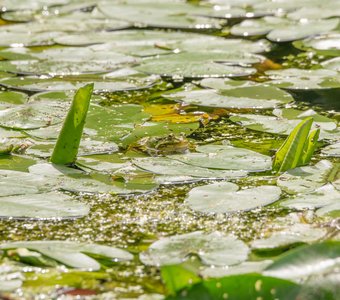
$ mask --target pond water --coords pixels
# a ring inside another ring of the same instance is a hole
[[[200,1],[124,0],[99,1],[55,0],[0,0],[0,247],[0,299],[192,299],[317,299],[339,299],[340,263],[339,221],[340,177],[340,111],[340,42],[339,1],[204,0]],[[94,88],[76,163],[72,166],[52,165],[49,160],[76,90],[93,81]],[[272,170],[273,155],[292,131],[306,117],[313,117],[312,129],[321,130],[316,150],[309,164],[278,174]]]

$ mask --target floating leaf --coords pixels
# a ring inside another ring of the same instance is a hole
[[[296,279],[309,276],[313,274],[319,274],[325,271],[339,266],[340,246],[340,242],[327,241],[322,243],[303,246],[292,250],[284,254],[276,260],[273,264],[266,268],[263,274],[270,276],[289,279]]]
[[[339,22],[337,19],[330,19],[328,20],[311,20],[304,22],[300,22],[293,24],[289,25],[285,24],[283,26],[279,26],[270,32],[267,37],[270,41],[277,42],[288,42],[305,38],[311,36],[330,31],[334,29],[338,26]]]
[[[282,18],[267,16],[266,17],[258,19],[244,20],[240,23],[232,26],[231,30],[231,34],[238,36],[245,36],[243,37],[252,36],[262,36],[267,34],[277,27],[291,24],[291,21]]]
[[[14,242],[2,244],[0,245],[0,249],[6,250],[20,248],[26,248],[30,250],[36,251],[65,265],[75,268],[98,270],[100,269],[100,264],[94,259],[89,256],[90,254],[112,259],[114,261],[127,261],[132,259],[133,257],[129,252],[116,248],[97,244],[85,243],[80,243],[64,241],[24,241],[22,242]]]
[[[218,90],[219,94],[220,94],[228,98],[234,104],[236,108],[254,108],[258,109],[275,107],[281,105],[294,101],[294,98],[289,94],[277,88],[273,88],[267,84],[260,84],[247,81],[237,81],[228,79],[216,78],[209,78],[201,80],[200,84],[204,87],[206,87]]]
[[[224,183],[215,183],[194,188],[189,193],[186,202],[193,210],[205,213],[226,213],[251,210],[255,208],[267,205],[277,201],[280,197],[281,192],[280,188],[273,186],[268,186],[264,185],[257,187],[240,190],[236,184],[226,182]]]
[[[119,194],[142,193],[156,188],[159,185],[147,179],[142,179],[139,181],[132,178],[131,173],[128,182],[113,181],[113,179],[110,174],[106,174],[86,173],[77,169],[71,168],[61,165],[56,165],[45,163],[32,165],[29,169],[31,174],[37,174],[45,176],[47,181],[57,189],[75,192],[95,193],[98,194],[102,193]]]
[[[88,214],[89,210],[88,206],[77,201],[75,201],[69,196],[54,192],[48,192],[50,193],[32,194],[0,197],[1,210],[0,213],[0,218],[16,218],[21,219],[25,218],[42,219],[61,219],[78,218]]]
[[[17,105],[18,104],[23,104],[27,102],[28,98],[28,97],[26,94],[18,92],[12,91],[7,91],[3,92],[0,92],[0,109],[2,109],[1,107],[2,105],[11,104]]]
[[[337,203],[340,196],[340,192],[331,184],[327,184],[317,189],[310,193],[298,195],[296,197],[290,198],[281,202],[281,205],[285,207],[294,208],[299,210],[304,209],[311,209],[318,208],[330,205]]]
[[[166,77],[171,77],[175,79],[190,78],[221,77],[237,77],[251,75],[257,71],[251,67],[251,65],[262,61],[264,58],[258,55],[251,54],[247,54],[219,52],[192,52],[186,53],[185,52],[178,54],[173,54],[158,58],[158,59],[147,60],[135,69],[150,74],[157,74]]]
[[[303,19],[304,20],[313,20],[328,19],[334,17],[340,17],[340,15],[338,11],[335,6],[333,8],[332,1],[327,1],[324,3],[317,3],[320,4],[316,6],[312,6],[302,7],[294,11],[289,13],[287,16],[288,18],[299,21],[299,20]],[[335,1],[334,4],[336,5]]]
[[[21,272],[17,272],[16,269],[9,265],[4,264],[0,264],[0,292],[8,292],[13,291],[21,287],[22,286],[23,276]]]
[[[146,171],[160,175],[183,176],[188,176],[203,179],[232,178],[243,177],[248,173],[244,171],[222,170],[207,169],[187,164],[173,159],[162,157],[148,157],[146,158],[136,158],[132,160],[133,164],[139,168]]]
[[[294,91],[297,90],[305,91],[310,90],[324,90],[338,88],[340,87],[340,76],[336,71],[332,70],[327,70],[327,66],[324,66],[326,69],[305,70],[292,68],[288,69],[267,71],[266,74],[272,80],[266,83],[281,88]]]
[[[235,170],[240,170],[252,172],[257,172],[271,169],[271,157],[243,148],[239,148],[227,145],[210,145],[196,146],[196,153],[188,153],[186,154],[169,156],[169,157],[194,166],[214,169]]]
[[[229,117],[231,121],[236,122],[250,129],[254,130],[276,134],[289,135],[300,122],[307,117],[312,117],[314,122],[312,126],[313,130],[320,128],[320,139],[333,139],[338,137],[339,133],[337,129],[337,125],[335,121],[331,119],[318,114],[315,111],[311,110],[304,111],[292,109],[275,109],[272,113],[276,116],[271,116],[252,114],[240,114]]]
[[[218,278],[233,275],[245,274],[250,273],[260,273],[268,266],[273,262],[270,260],[265,260],[263,261],[249,261],[243,262],[240,264],[234,266],[222,267],[208,267],[204,269],[200,273],[202,276],[212,278]]]
[[[43,78],[31,76],[27,76],[23,78],[6,78],[0,81],[0,84],[8,88],[14,88],[18,90],[39,92],[46,91],[73,91],[91,82],[94,82],[94,92],[112,92],[144,89],[152,86],[158,81],[158,77],[145,75],[136,71],[131,71],[132,75],[128,73],[128,68],[125,75],[123,71],[120,76],[114,77],[114,74],[105,76],[106,75],[94,75],[83,78],[79,77],[65,78],[62,79],[58,78]],[[119,75],[117,71],[116,75]]]
[[[288,171],[280,175],[277,181],[277,185],[282,188],[286,192],[291,194],[298,193],[305,193],[311,192],[327,183],[331,178],[336,170],[332,163],[326,160],[322,160],[313,166],[309,166],[299,167]]]
[[[246,109],[262,109],[275,108],[286,103],[293,101],[293,98],[288,94],[276,88],[264,85],[253,85],[255,86],[236,87],[218,91],[210,90],[198,90],[179,92],[172,94],[168,94],[162,95],[166,98],[183,102],[189,104],[211,107]]]
[[[24,172],[15,171],[9,170],[0,170],[0,197],[9,196],[29,194],[33,194],[38,193],[43,191],[47,191],[53,187],[53,183],[49,185],[45,178],[41,175],[34,175]]]
[[[62,103],[54,101],[42,101],[38,103],[34,102],[16,106],[15,107],[0,111],[0,126],[19,130],[24,129],[34,129],[48,126],[56,124],[62,122],[63,117],[66,112],[66,105]]]
[[[340,34],[336,33],[329,33],[327,34],[314,36],[301,41],[297,41],[293,43],[295,47],[302,50],[309,51],[311,50],[316,52],[321,55],[329,56],[333,56],[336,57],[340,55]],[[318,9],[318,14],[320,13],[320,9]]]
[[[334,218],[339,218],[340,216],[340,204],[338,203],[334,203],[329,205],[328,205],[317,210],[316,213],[319,216],[330,216]]]
[[[35,34],[26,32],[11,32],[2,30],[0,34],[0,47],[24,46],[43,46],[50,45],[54,44],[53,39],[60,36],[60,32],[55,32],[53,31]]]
[[[327,69],[338,72],[340,71],[340,61],[339,57],[334,58],[323,62],[320,64],[326,69]]]
[[[33,52],[32,57],[28,60],[22,60],[0,61],[0,70],[18,74],[33,75],[40,75],[61,76],[85,74],[89,74],[109,72],[115,70],[118,66],[129,63],[135,63],[136,59],[130,56],[118,53],[103,51],[98,51],[88,48],[81,50],[77,48],[68,47],[70,48],[53,48],[39,52]]]
[[[324,155],[328,157],[340,157],[340,142],[328,146],[322,149],[321,152]]]
[[[111,18],[123,20],[143,27],[147,26],[161,28],[172,28],[176,29],[187,28],[200,30],[215,28],[220,28],[221,21],[200,16],[202,13],[212,10],[208,7],[206,8],[202,6],[192,5],[190,3],[180,2],[168,2],[166,3],[150,1],[132,1],[131,0],[120,4],[107,2],[99,3],[98,7],[101,12]]]
[[[177,235],[162,239],[152,244],[147,251],[141,253],[140,258],[143,263],[147,265],[153,265],[157,266],[166,265],[177,264],[187,260],[189,255],[194,254],[198,255],[204,264],[213,265],[224,266],[237,264],[247,259],[249,250],[246,244],[232,236],[225,236],[219,232],[215,232],[208,234],[198,231],[185,234]]]
[[[259,239],[252,242],[251,248],[257,250],[272,250],[278,248],[283,248],[292,245],[300,243],[311,243],[321,239],[326,236],[327,230],[325,229],[312,227],[311,225],[305,224],[293,224],[295,225],[286,228],[280,231],[275,231],[267,238],[263,239]]]

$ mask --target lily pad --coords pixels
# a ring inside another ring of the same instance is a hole
[[[328,205],[319,209],[316,211],[316,215],[321,216],[330,216],[334,218],[339,218],[340,216],[340,203],[334,203],[329,205]]]
[[[193,210],[205,213],[228,213],[240,211],[246,211],[270,204],[276,201],[280,198],[281,192],[280,188],[273,186],[268,186],[264,185],[257,187],[240,190],[236,184],[225,182],[223,183],[215,183],[194,188],[189,193],[186,202]]]
[[[275,28],[281,26],[289,25],[291,22],[282,18],[274,17],[270,16],[266,16],[266,17],[259,19],[255,19],[245,20],[240,23],[233,26],[232,26],[231,30],[231,34],[235,35],[236,36],[262,36],[267,34]]]
[[[281,202],[280,204],[285,207],[299,209],[297,210],[306,209],[311,209],[320,208],[325,206],[332,205],[338,202],[340,196],[340,192],[331,184],[327,184],[317,189],[310,193],[298,195],[296,197],[290,198]]]
[[[172,28],[178,29],[179,28],[187,28],[199,30],[204,30],[214,28],[220,28],[221,20],[198,16],[211,9],[201,6],[193,5],[183,2],[168,2],[166,3],[150,1],[131,1],[131,0],[121,4],[107,2],[99,3],[98,7],[101,12],[111,18],[116,19],[124,20],[141,27]]]
[[[224,50],[230,52],[236,52],[241,51],[245,53],[261,53],[268,52],[272,49],[271,43],[266,40],[260,40],[253,42],[247,40],[235,39],[226,39],[218,37],[210,36],[198,36],[190,38],[188,38],[179,42],[165,42],[164,45],[174,51],[178,51],[196,52],[198,43],[200,46],[200,51],[209,51]]]
[[[129,252],[116,248],[97,244],[62,241],[24,241],[22,242],[13,242],[2,244],[0,245],[0,249],[7,250],[19,248],[26,248],[30,250],[36,251],[65,265],[70,267],[82,269],[99,270],[101,267],[99,263],[94,259],[90,257],[90,254],[111,259],[116,262],[132,260],[133,256]]]
[[[290,251],[284,254],[276,260],[273,264],[266,268],[263,274],[270,276],[295,280],[315,274],[319,274],[324,271],[326,271],[339,266],[340,246],[340,242],[333,242],[330,241],[312,245],[306,245]]]
[[[195,39],[200,37],[200,35],[193,33],[166,31],[134,30],[123,30],[119,31],[109,31],[91,32],[63,35],[55,39],[56,42],[62,45],[73,46],[79,46],[100,44],[104,44],[106,45],[91,48],[93,49],[102,49],[120,52],[135,56],[147,56],[161,54],[167,54],[173,50],[167,46],[172,44],[180,43],[180,41]],[[165,48],[161,46],[165,44]]]
[[[173,155],[172,158],[193,166],[215,169],[234,170],[241,170],[249,172],[271,170],[271,157],[243,148],[239,148],[227,145],[204,145],[202,146],[197,146],[195,150],[199,153],[190,153],[179,155]]]
[[[209,267],[204,269],[200,273],[202,276],[210,278],[218,278],[233,275],[245,274],[254,273],[261,273],[265,268],[269,266],[272,262],[271,260],[265,260],[261,261],[247,261],[237,265],[228,267]]]
[[[163,157],[147,157],[145,158],[136,158],[132,160],[133,164],[139,168],[148,172],[160,175],[183,176],[187,176],[204,179],[232,178],[243,177],[247,175],[247,172],[238,170],[217,170],[204,168],[186,164],[177,160],[169,158]]]
[[[267,37],[270,41],[277,42],[288,42],[297,40],[305,38],[311,36],[323,33],[326,33],[336,28],[339,23],[339,19],[331,19],[327,20],[310,20],[303,22],[299,22],[294,24],[288,25],[279,26],[270,32]]]
[[[13,129],[34,129],[44,127],[62,122],[63,118],[67,111],[67,104],[62,103],[54,101],[40,101],[38,102],[28,103],[1,111],[0,112],[1,119],[0,120],[0,126]]]
[[[198,231],[186,234],[177,235],[162,239],[152,244],[147,251],[141,253],[140,258],[143,263],[147,265],[153,265],[158,266],[176,264],[180,263],[188,259],[191,254],[195,254],[198,255],[203,263],[209,265],[225,266],[237,264],[247,259],[249,250],[246,244],[232,236],[226,236],[219,232],[215,232],[208,234]]]
[[[239,77],[254,74],[256,71],[251,65],[262,61],[264,58],[258,55],[250,54],[218,52],[191,52],[187,53],[183,52],[178,54],[172,54],[156,59],[146,60],[139,66],[135,68],[138,70],[150,74],[157,74],[166,77],[172,77],[173,79],[192,78],[219,77]]]
[[[5,25],[3,28],[10,32],[24,32],[37,34],[56,30],[58,27],[58,31],[67,33],[72,32],[86,32],[108,30],[119,30],[131,27],[130,23],[121,20],[107,19],[104,15],[100,14],[97,10],[93,10],[92,13],[80,11],[75,11],[65,14],[66,6],[55,8],[50,10],[48,16],[44,16],[41,12],[38,13],[31,10],[23,11],[14,11],[3,13],[1,17],[12,22],[28,22],[30,23]],[[69,5],[69,9],[72,10],[72,9]],[[58,12],[55,15],[54,12]]]
[[[23,104],[27,102],[28,98],[29,97],[25,94],[20,92],[10,91],[6,91],[4,92],[0,92],[0,110],[2,105],[13,104],[11,105]]]
[[[113,153],[118,151],[118,146],[116,143],[109,141],[105,142],[105,141],[93,139],[93,137],[86,134],[84,136],[80,143],[78,155],[79,157],[84,156],[96,154],[104,154]],[[37,140],[25,150],[26,154],[32,155],[43,158],[47,158],[51,156],[53,150],[55,145],[55,141],[43,141]],[[27,131],[27,133],[34,137],[39,138],[49,139],[56,138],[60,130],[60,126],[57,127],[53,126],[48,127],[39,130]]]
[[[15,218],[22,219],[26,218],[39,219],[66,219],[83,217],[88,214],[89,210],[88,206],[72,199],[72,197],[55,192],[48,192],[50,193],[34,194],[30,194],[0,197],[1,210],[0,214],[0,218]]]
[[[330,162],[326,160],[322,160],[313,166],[305,166],[292,169],[287,171],[278,177],[277,185],[286,192],[290,194],[301,193],[307,193],[311,192],[320,187],[324,185],[331,180],[334,175],[334,172],[336,172],[336,167]]]
[[[340,142],[328,146],[322,149],[321,152],[324,155],[328,157],[340,157]]]
[[[0,264],[0,292],[8,292],[13,291],[21,287],[24,278],[21,272],[16,271],[12,266],[4,264]]]
[[[54,43],[53,39],[60,35],[60,32],[52,32],[54,31],[41,33],[35,34],[37,33],[19,32],[11,32],[2,30],[0,34],[0,47],[13,47],[17,46],[21,47],[25,46],[29,47],[30,46],[43,46],[55,44]]]
[[[281,105],[294,101],[291,95],[277,88],[271,87],[267,85],[260,85],[259,85],[235,87],[235,88],[230,87],[227,89],[217,91],[209,89],[178,92],[173,94],[165,94],[164,97],[174,100],[181,101],[188,104],[211,107],[246,109],[264,109],[275,108]]]
[[[291,245],[302,243],[311,243],[321,239],[328,233],[326,229],[312,227],[311,225],[307,224],[293,224],[295,225],[286,228],[280,231],[276,231],[271,234],[268,238],[263,239],[259,239],[252,242],[251,248],[257,250],[271,250],[279,248],[283,248],[287,247]]]
[[[70,1],[68,0],[36,0],[30,1],[30,3],[23,2],[19,0],[2,0],[0,4],[0,5],[2,11],[13,10],[26,10],[24,9],[36,10],[43,9],[44,6],[50,6],[66,4]]]
[[[85,59],[82,61],[77,60],[73,61],[53,60],[27,60],[5,61],[0,61],[0,70],[18,74],[27,75],[38,75],[61,76],[102,73],[111,71],[117,68],[120,64],[133,63],[135,62],[135,59],[131,57],[121,55],[114,59],[110,60],[109,62],[104,60],[98,61],[93,61]]]
[[[323,69],[309,70],[296,69],[285,69],[281,70],[267,71],[266,73],[271,80],[268,84],[281,88],[288,90],[299,90],[303,91],[314,90],[322,90],[329,89],[340,88],[340,78],[339,74],[335,71]]]
[[[300,41],[294,42],[294,46],[298,48],[299,49],[307,51],[311,50],[316,52],[321,55],[329,56],[333,56],[336,57],[340,55],[340,34],[336,33],[327,33],[329,34],[320,35],[308,38],[304,40]],[[320,9],[319,12],[320,14]]]
[[[333,4],[329,4],[333,1],[326,2],[327,3],[319,3],[319,5],[315,6],[311,6],[301,7],[298,9],[290,13],[286,16],[290,19],[297,20],[313,20],[328,19],[334,17],[340,17],[340,14],[336,6],[336,2],[333,2]]]
[[[0,81],[0,85],[10,88],[14,88],[18,90],[39,92],[46,91],[71,91],[76,90],[89,83],[94,83],[94,93],[105,92],[112,92],[145,89],[154,85],[159,78],[156,76],[147,76],[144,74],[131,70],[131,74],[127,69],[125,74],[121,70],[121,76],[110,76],[109,74],[101,76],[96,76],[84,78],[70,77],[72,78],[44,78],[29,76],[21,78],[6,78]]]
[[[49,184],[43,176],[39,175],[34,175],[24,172],[15,171],[9,170],[0,170],[0,197],[9,196],[29,194],[33,194],[45,191],[45,192],[53,187],[53,183]]]
[[[336,123],[335,121],[331,119],[318,114],[312,110],[303,111],[294,109],[275,109],[272,113],[276,116],[272,116],[251,114],[240,114],[229,117],[231,121],[238,123],[247,128],[258,131],[266,132],[274,134],[288,135],[301,121],[307,117],[313,117],[314,121],[312,126],[312,130],[320,128],[320,139],[331,139],[338,138],[339,134]]]
[[[340,72],[340,58],[338,57],[322,62],[321,64],[325,69],[334,70],[332,71]]]

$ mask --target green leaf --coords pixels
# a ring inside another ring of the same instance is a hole
[[[265,273],[267,275],[281,278],[292,279],[296,279],[309,276],[313,274],[319,274],[323,272],[339,266],[340,246],[340,242],[330,241],[322,243],[300,247],[296,249],[292,250],[278,258],[273,264],[266,268]]]
[[[23,219],[27,218],[32,219],[49,219],[55,220],[56,218],[63,219],[67,219],[83,217],[89,213],[89,207],[87,205],[75,200],[69,196],[52,191],[48,193],[42,193],[38,194],[28,193],[24,195],[6,196],[0,197],[0,203],[1,209],[0,214],[0,218],[14,218]]]
[[[287,193],[290,194],[304,193],[309,193],[334,180],[334,176],[338,171],[338,166],[333,164],[327,160],[321,160],[316,164],[312,166],[308,166],[298,167],[294,169],[286,171],[286,172],[280,175],[277,181],[277,185]]]
[[[0,267],[0,298],[1,296],[1,292],[6,292],[13,291],[21,287],[23,279],[24,279],[23,274],[14,266],[5,264],[1,264]]]
[[[309,163],[315,151],[317,146],[317,142],[319,138],[320,133],[320,129],[319,128],[315,130],[314,130],[309,134],[308,139],[306,142],[305,147],[300,164],[300,165],[304,165]]]
[[[93,84],[89,84],[79,89],[74,97],[71,107],[66,118],[62,129],[51,157],[51,162],[57,164],[71,164],[75,162],[83,130],[84,125],[92,94],[94,85]]]
[[[249,250],[248,246],[242,241],[231,235],[225,235],[217,231],[207,234],[200,231],[196,231],[190,233],[179,235],[170,236],[157,241],[150,246],[147,251],[140,253],[140,259],[144,264],[158,266],[178,264],[188,260],[190,255],[195,254],[200,257],[202,263],[207,265],[224,266],[234,265],[242,262],[246,260],[248,256]]]
[[[271,204],[279,199],[281,194],[280,187],[265,185],[239,190],[239,187],[235,184],[228,182],[218,182],[193,188],[189,193],[185,201],[186,204],[192,209],[199,212],[207,214],[208,213],[230,213],[240,211],[246,211]]]
[[[252,242],[251,247],[258,251],[269,251],[275,249],[280,249],[285,248],[289,246],[294,245],[301,243],[310,243],[318,240],[322,238],[327,235],[327,229],[314,227],[308,224],[298,223],[291,226],[288,226],[284,229],[280,231],[275,231],[268,237],[263,239],[259,239]]]
[[[87,255],[88,253],[96,256],[109,258],[115,261],[130,261],[133,257],[129,252],[116,248],[103,245],[71,242],[67,241],[54,241],[28,241],[7,243],[0,245],[0,249],[6,250],[20,248],[26,248],[30,250],[36,251],[50,258],[68,266],[75,268],[81,268],[95,270],[100,270],[100,264],[94,259]]]
[[[300,288],[298,285],[290,281],[268,277],[256,274],[248,274],[244,275],[237,275],[203,281],[204,282],[199,283],[188,289],[183,290],[175,296],[170,296],[165,299],[168,300],[183,299],[188,300],[209,300],[222,299],[235,300],[258,299],[275,300],[273,299],[288,300],[297,299]]]
[[[174,295],[178,291],[190,285],[200,282],[201,278],[197,276],[193,270],[190,270],[188,266],[180,265],[169,265],[161,267],[161,276],[169,294]]]
[[[279,172],[283,172],[289,169],[292,169],[298,166],[303,160],[302,158],[304,154],[305,145],[305,141],[308,139],[308,135],[311,128],[313,122],[313,118],[309,117],[304,120],[297,125],[276,153],[273,164],[273,170]]]

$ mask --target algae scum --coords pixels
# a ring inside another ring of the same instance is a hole
[[[0,29],[0,299],[203,299],[339,299],[340,273],[339,215],[340,183],[339,159],[340,151],[339,109],[340,83],[340,13],[338,0],[311,1],[227,0],[186,1],[134,0],[88,1],[66,0],[0,0],[1,16]],[[95,83],[75,166],[52,165],[49,160],[76,91],[89,83]],[[306,118],[313,118],[312,129],[321,133],[311,163],[277,174],[272,171],[273,156],[289,134]]]

